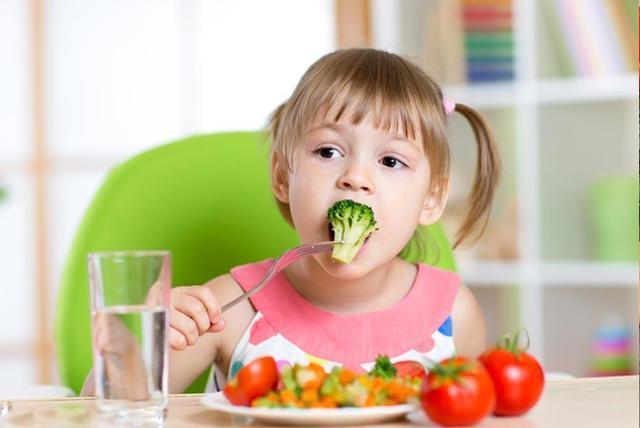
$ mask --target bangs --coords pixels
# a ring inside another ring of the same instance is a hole
[[[396,96],[390,97],[389,92],[380,88],[376,91],[367,91],[363,88],[351,87],[347,89],[327,91],[325,96],[317,105],[316,111],[309,111],[311,117],[304,123],[312,123],[322,121],[337,123],[343,121],[355,126],[367,121],[371,122],[373,126],[383,132],[396,134],[414,142],[418,138],[420,128],[425,128],[425,123],[419,112],[422,111],[416,99],[407,99],[402,102]]]

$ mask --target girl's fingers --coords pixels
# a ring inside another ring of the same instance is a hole
[[[181,351],[187,348],[187,340],[185,336],[177,330],[175,328],[171,327],[169,331],[169,341],[171,348],[177,351]]]
[[[210,288],[203,286],[195,286],[191,287],[185,287],[183,292],[194,297],[201,301],[205,308],[209,319],[211,323],[215,323],[220,317],[220,306],[216,298]]]
[[[190,346],[196,343],[198,339],[199,335],[198,327],[195,322],[192,318],[177,310],[172,309],[170,317],[170,326],[176,330],[184,336],[188,345]]]
[[[172,303],[172,305],[175,309],[191,318],[194,322],[197,328],[197,333],[200,335],[205,333],[209,328],[211,324],[207,311],[201,300],[189,294],[181,294],[176,297]]]
[[[220,318],[219,319],[216,323],[214,323],[209,327],[208,332],[210,332],[214,333],[219,332],[223,330],[225,326],[225,322],[224,319]]]

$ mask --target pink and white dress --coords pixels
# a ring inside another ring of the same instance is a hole
[[[452,328],[451,311],[460,282],[459,275],[424,264],[418,264],[418,272],[411,290],[402,300],[390,308],[374,312],[342,315],[329,312],[315,307],[298,293],[283,273],[278,274],[267,287],[249,298],[257,312],[233,352],[228,373],[223,373],[214,366],[207,384],[206,392],[221,390],[228,377],[232,377],[245,364],[259,357],[270,355],[277,361],[279,368],[297,363],[305,365],[311,362],[319,363],[328,371],[335,365],[348,367],[358,372],[367,371],[372,367],[377,356],[381,354],[389,356],[392,362],[404,360],[413,360],[427,366],[429,361],[437,362],[455,355]],[[231,269],[231,275],[246,292],[257,284],[267,271],[273,260],[269,259],[261,262],[239,266]]]

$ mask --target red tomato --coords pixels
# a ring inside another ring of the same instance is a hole
[[[496,391],[497,399],[495,414],[500,415],[519,415],[530,409],[538,400],[542,393],[544,385],[544,374],[541,366],[533,356],[517,348],[517,339],[499,343],[497,347],[486,351],[480,359],[492,378]]]
[[[471,425],[478,422],[494,410],[495,402],[495,392],[490,376],[481,364],[477,361],[462,357],[455,357],[443,361],[431,368],[422,386],[422,405],[429,418],[439,424],[447,426],[456,425]]]
[[[276,387],[278,382],[278,372],[275,360],[271,357],[263,357],[254,360],[244,367],[239,370],[235,378],[228,382],[224,389],[224,394],[231,403],[236,405],[249,406],[254,399],[264,395]]]
[[[396,368],[398,377],[402,377],[409,376],[413,378],[418,377],[420,378],[426,374],[424,367],[419,362],[413,361],[407,360],[409,361],[401,361],[393,363],[393,366]]]

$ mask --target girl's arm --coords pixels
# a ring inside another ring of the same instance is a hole
[[[481,309],[477,301],[470,290],[463,284],[461,284],[454,302],[452,313],[453,337],[457,355],[470,357],[474,358],[480,355],[486,348],[486,330],[484,317]]]
[[[223,328],[214,332],[209,332],[199,336],[196,342],[181,350],[171,346],[169,360],[169,388],[171,393],[182,393],[198,376],[214,364],[226,371],[228,361],[235,347],[255,313],[249,301],[246,300],[223,314]],[[213,294],[219,307],[243,293],[242,289],[230,275],[226,274],[213,279],[202,286],[210,290]]]

